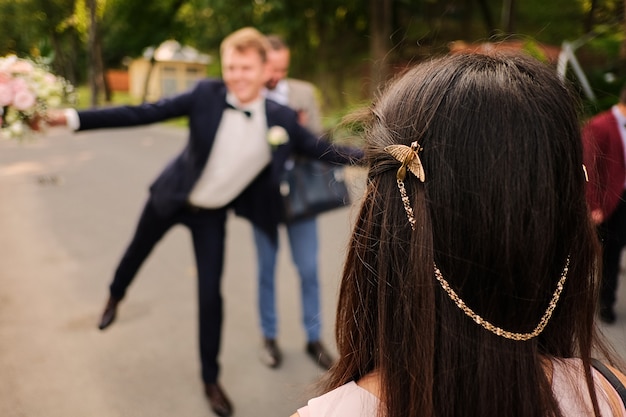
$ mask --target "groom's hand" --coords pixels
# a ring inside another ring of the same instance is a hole
[[[67,126],[67,118],[64,110],[58,109],[51,109],[45,114],[44,119],[45,123],[49,126]]]

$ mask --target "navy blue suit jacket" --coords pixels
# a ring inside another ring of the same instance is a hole
[[[135,106],[124,106],[79,112],[80,130],[144,125],[186,115],[189,120],[189,134],[188,141],[183,151],[168,164],[150,187],[150,198],[157,211],[164,216],[172,215],[185,204],[194,185],[200,176],[209,157],[214,140],[226,103],[226,88],[222,80],[201,80],[191,91],[152,103]],[[272,150],[272,161],[240,195],[230,204],[238,215],[244,216],[275,238],[277,225],[282,219],[283,208],[278,194],[279,180],[288,156],[293,153],[301,154],[331,162],[343,164],[362,158],[363,153],[358,149],[332,146],[327,142],[319,139],[300,125],[295,111],[270,100],[266,100],[266,112],[268,128],[277,125],[282,126],[290,136],[288,141]]]

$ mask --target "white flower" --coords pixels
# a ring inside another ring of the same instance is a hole
[[[19,137],[23,136],[25,132],[25,128],[23,122],[19,121],[15,121],[17,122],[12,123],[9,128],[9,132],[10,136],[15,137]]]
[[[62,103],[62,98],[58,96],[54,95],[56,96],[50,96],[48,99],[48,105],[53,108],[59,107]]]
[[[34,68],[33,64],[31,62],[24,60],[20,59],[16,59],[9,68],[10,71],[16,73],[29,74],[33,72]]]
[[[18,58],[14,55],[9,55],[3,58],[0,58],[0,70],[6,71],[16,62]]]
[[[269,128],[267,134],[267,139],[269,144],[274,148],[279,146],[288,142],[289,137],[287,131],[281,126],[276,125]]]

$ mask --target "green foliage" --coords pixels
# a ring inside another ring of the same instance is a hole
[[[596,35],[586,45],[589,50],[596,54],[604,57],[604,64],[608,68],[616,66],[619,59],[620,48],[625,39],[623,30],[620,26],[602,24],[593,29]]]
[[[548,63],[548,59],[543,51],[534,40],[527,39],[524,43],[523,47],[523,51],[536,59],[545,63]]]
[[[91,107],[91,92],[88,86],[83,84],[76,88],[76,99],[75,108],[80,109],[87,109]],[[129,93],[125,92],[116,92],[112,94],[112,99],[111,104],[116,105],[135,105],[140,104],[140,100],[132,97]]]
[[[576,39],[583,35],[584,5],[582,1],[578,0],[548,0],[528,0],[515,2],[518,5],[516,17],[516,31],[532,37],[543,43],[556,45],[560,45],[563,40],[571,40]]]
[[[120,0],[108,0],[101,24],[101,31],[103,38],[103,52],[105,64],[109,67],[119,66],[126,56],[138,57],[147,46],[156,46],[170,38],[176,38],[177,33],[176,28],[177,22],[175,17],[187,0],[165,0],[144,2]]]
[[[626,82],[626,77],[601,69],[591,69],[586,74],[596,96],[596,101],[592,102],[587,99],[583,99],[584,109],[584,116],[588,117],[600,112],[608,109],[618,101],[620,91],[622,87]]]
[[[371,63],[370,53],[371,27],[370,4],[379,0],[156,0],[146,2],[120,0],[96,0],[105,66],[118,68],[126,57],[138,57],[147,46],[155,46],[168,39],[175,39],[218,58],[219,44],[226,35],[244,26],[253,26],[265,33],[275,33],[284,37],[292,48],[291,76],[313,81],[322,92],[325,114],[339,113],[352,104],[369,99],[367,85]],[[469,42],[490,40],[523,39],[528,53],[542,60],[546,59],[537,44],[559,45],[565,40],[571,41],[582,37],[589,22],[593,23],[595,37],[579,50],[581,62],[590,73],[590,81],[604,101],[603,89],[612,90],[609,85],[603,85],[603,74],[611,70],[620,81],[625,71],[620,49],[624,41],[623,0],[594,1],[593,21],[588,19],[592,4],[591,0],[534,0],[516,1],[512,22],[513,33],[506,33],[502,19],[503,0],[392,0],[391,5],[391,33],[387,35],[390,50],[385,60],[396,71],[434,55],[447,52],[449,42],[458,40]],[[85,0],[0,0],[0,55],[15,53],[21,56],[45,57],[57,72],[76,84],[85,78],[89,15]],[[207,72],[211,76],[220,76],[219,59],[214,59]]]
[[[84,72],[82,65],[85,53],[73,20],[74,2],[70,0],[0,0],[0,57],[12,53],[22,57],[46,57],[54,71],[62,75],[71,82],[75,84]]]

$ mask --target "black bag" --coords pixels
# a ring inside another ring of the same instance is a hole
[[[313,217],[321,213],[350,204],[350,198],[344,177],[344,167],[323,162],[315,159],[297,158],[286,161],[285,170],[280,185],[280,192],[283,199],[285,215],[285,222],[289,223],[309,217]]]

